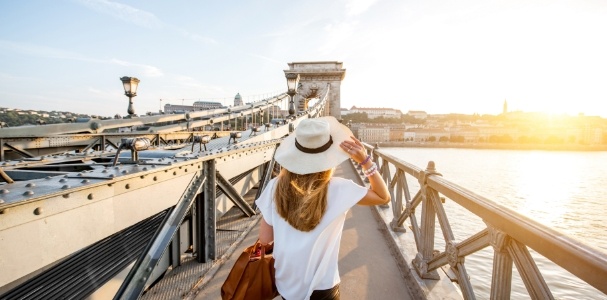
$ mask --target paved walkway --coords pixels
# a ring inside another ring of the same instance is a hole
[[[356,206],[348,212],[341,241],[339,266],[341,279],[340,290],[342,299],[412,299],[405,280],[397,267],[396,262],[386,242],[381,228],[377,222],[370,207]],[[258,225],[243,241],[238,248],[222,266],[195,299],[221,299],[220,294],[221,286],[238,256],[247,246],[252,244],[256,241],[258,233]],[[335,176],[351,179],[362,184],[350,162],[346,161],[337,168]]]

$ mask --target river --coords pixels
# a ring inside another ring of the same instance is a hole
[[[381,148],[385,152],[423,169],[427,166],[428,161],[434,161],[438,172],[446,179],[500,204],[506,206],[539,222],[575,238],[586,244],[600,249],[607,253],[607,226],[605,220],[607,216],[607,151],[558,151],[466,149],[450,148]],[[556,299],[607,299],[607,296],[532,251],[537,264],[553,294]],[[466,266],[478,299],[489,299],[489,294],[493,252],[492,248],[488,247],[466,258]],[[479,218],[469,213],[448,199],[445,205],[457,242],[482,229],[485,225]],[[512,299],[530,299],[514,266]],[[413,196],[419,189],[417,182],[408,176],[407,179]],[[437,241],[436,249],[441,249],[442,245]],[[436,235],[442,239],[442,235],[438,231]]]

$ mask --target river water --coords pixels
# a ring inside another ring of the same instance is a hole
[[[568,235],[607,253],[607,158],[607,151],[595,151],[487,150],[448,148],[381,148],[385,152],[425,170],[429,161],[434,161],[438,172],[446,179]],[[542,274],[556,299],[607,299],[606,295],[585,283],[553,263],[531,251]],[[493,252],[492,248],[488,247],[466,258],[466,266],[478,299],[489,299]],[[482,220],[447,199],[445,206],[457,243],[486,227]],[[528,294],[514,266],[513,277],[512,299],[529,299]],[[406,176],[413,196],[419,189],[419,185],[412,177]],[[441,232],[437,231],[436,249],[445,250]]]

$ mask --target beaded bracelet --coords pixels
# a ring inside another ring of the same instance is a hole
[[[361,166],[365,164],[371,159],[371,155],[368,155],[364,161],[358,164]]]
[[[373,163],[368,169],[364,170],[364,173],[368,178],[367,174],[369,174],[376,171],[377,169],[377,167],[376,163]]]
[[[377,171],[377,169],[374,169],[372,172],[368,173],[365,174],[365,177],[370,177],[374,175]]]

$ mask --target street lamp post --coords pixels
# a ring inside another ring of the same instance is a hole
[[[123,82],[123,84],[125,92],[125,94],[129,99],[129,105],[127,111],[127,112],[131,117],[135,116],[135,112],[132,98],[136,96],[137,88],[140,81],[140,80],[134,77],[129,77],[125,76],[119,79]]]
[[[287,94],[290,96],[289,109],[288,111],[291,118],[295,118],[294,117],[296,113],[294,103],[294,97],[297,93],[297,88],[299,83],[300,77],[300,75],[295,73],[289,73],[285,74],[285,75],[287,79],[287,83],[288,89]]]

